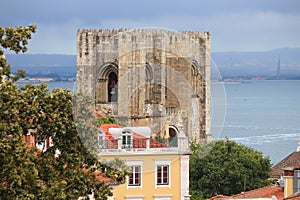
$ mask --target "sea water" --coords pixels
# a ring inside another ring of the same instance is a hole
[[[274,165],[289,154],[296,150],[300,137],[300,80],[274,80],[250,81],[243,82],[231,82],[221,83],[212,82],[211,87],[211,131],[214,139],[222,139],[226,137],[237,142],[258,150],[265,156],[269,156]],[[54,88],[63,88],[70,89],[73,93],[75,90],[75,82],[48,82],[50,92]],[[26,83],[18,83],[23,86]]]
[[[266,156],[270,156],[272,163],[275,164],[292,152],[296,150],[300,137],[300,80],[262,80],[260,81],[240,82],[224,83],[224,89],[226,97],[225,105],[226,115],[222,129],[218,132],[212,134],[217,138],[222,138],[227,137],[239,143],[241,143],[260,151]],[[220,92],[215,91],[219,85],[212,83],[212,106],[217,103],[217,98],[220,97]],[[214,130],[214,121],[212,117],[212,130]]]

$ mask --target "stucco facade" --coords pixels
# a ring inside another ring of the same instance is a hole
[[[101,129],[106,136],[106,141],[99,150],[99,156],[100,160],[108,161],[117,158],[124,160],[127,166],[139,169],[137,175],[128,176],[126,182],[123,184],[119,185],[113,189],[113,197],[110,199],[119,200],[129,199],[142,200],[190,200],[189,189],[189,156],[190,154],[188,138],[182,133],[178,136],[176,145],[173,146],[158,142],[150,137],[150,128],[146,127],[126,127],[122,128],[118,126],[106,124],[101,126]],[[132,132],[132,139],[129,146],[124,146],[124,138],[121,134],[128,131]],[[160,172],[162,166],[165,169]],[[131,174],[137,174],[133,170]],[[161,178],[157,176],[163,176]],[[130,177],[132,178],[130,182]]]

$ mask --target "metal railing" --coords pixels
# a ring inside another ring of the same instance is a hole
[[[163,138],[157,137],[155,138],[134,138],[133,140],[133,144],[127,144],[125,145],[123,144],[122,143],[120,148],[118,146],[118,140],[113,141],[105,139],[103,142],[98,143],[98,148],[101,149],[124,149],[141,148],[147,148],[149,144],[149,148],[163,148],[178,147],[178,138],[174,137],[168,138]],[[147,142],[149,143],[147,146]]]

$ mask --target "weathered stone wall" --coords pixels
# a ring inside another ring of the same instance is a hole
[[[210,139],[210,33],[190,32],[179,32],[151,29],[125,30],[88,30],[84,29],[77,32],[77,91],[86,93],[96,98],[96,108],[113,115],[127,126],[150,126],[155,134],[166,135],[165,128],[167,122],[178,131],[182,130],[190,137],[198,140],[205,141]],[[117,80],[113,79],[113,73],[117,75]]]

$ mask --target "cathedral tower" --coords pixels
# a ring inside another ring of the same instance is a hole
[[[90,30],[85,29],[77,31],[77,92],[83,92],[95,98],[95,109],[113,116],[125,126],[149,126],[155,135],[167,137],[176,137],[181,131],[191,138],[204,142],[210,140],[210,36],[208,32],[203,33],[197,32],[179,32],[153,29],[119,30]]]

